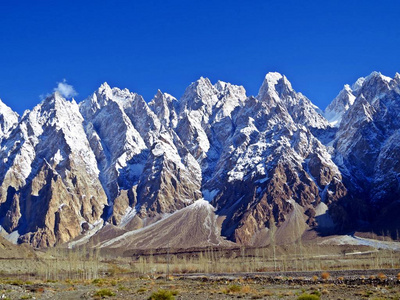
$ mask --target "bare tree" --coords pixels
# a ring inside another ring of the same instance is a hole
[[[273,215],[271,212],[271,216],[269,220],[269,226],[270,240],[270,244],[272,248],[273,254],[274,268],[275,272],[277,270],[276,259],[276,236],[275,238],[277,228],[276,227],[275,220]]]

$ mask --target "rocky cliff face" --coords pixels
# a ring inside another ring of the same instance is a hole
[[[343,115],[334,143],[336,161],[346,179],[347,185],[351,190],[353,198],[360,199],[362,210],[358,209],[358,220],[367,221],[375,218],[368,215],[373,207],[375,216],[388,205],[399,200],[399,178],[398,160],[399,156],[398,141],[400,98],[400,78],[399,73],[392,79],[375,72],[363,80],[362,84],[357,90],[356,97],[351,105]]]
[[[20,118],[0,101],[0,225],[18,241],[41,247],[68,241],[86,232],[92,234],[104,224],[116,226],[136,239],[131,244],[144,246],[135,230],[150,226],[145,232],[167,236],[181,223],[197,228],[195,232],[208,232],[210,225],[213,239],[205,239],[209,234],[200,234],[198,239],[191,239],[190,246],[226,243],[221,236],[239,244],[253,245],[268,245],[270,222],[276,222],[281,243],[297,240],[308,227],[327,233],[358,228],[363,224],[375,224],[380,217],[372,216],[372,208],[383,217],[399,197],[400,152],[399,148],[400,78],[398,74],[392,79],[375,72],[352,85],[345,87],[323,113],[303,95],[295,91],[286,77],[278,73],[267,73],[257,97],[247,96],[244,88],[220,81],[213,85],[207,78],[201,78],[189,86],[180,100],[159,91],[148,104],[140,95],[103,84],[94,94],[79,104],[63,99],[57,92]],[[184,245],[183,238],[192,232],[186,228],[173,239]],[[204,197],[212,206],[195,204]],[[151,242],[160,241],[165,244],[165,239],[155,238]],[[190,222],[183,221],[190,211]]]
[[[57,93],[42,102],[32,110],[25,113],[18,124],[11,132],[8,138],[2,140],[0,181],[1,225],[8,232],[18,231],[19,237],[19,242],[28,242],[36,246],[51,246],[58,242],[65,242],[81,233],[83,223],[93,223],[99,219],[102,214],[106,199],[104,191],[98,178],[99,172],[94,154],[91,150],[83,128],[83,119],[75,102],[68,102]]]
[[[226,141],[225,150],[217,164],[216,171],[204,187],[220,214],[226,216],[221,232],[231,239],[244,244],[262,243],[266,238],[256,238],[260,235],[265,236],[270,218],[273,216],[278,226],[287,223],[290,216],[303,224],[315,225],[316,208],[322,201],[329,203],[338,199],[346,193],[346,189],[341,183],[341,174],[333,162],[325,146],[314,137],[309,128],[328,128],[328,123],[318,112],[308,99],[294,91],[285,77],[276,73],[271,73],[266,76],[257,98],[249,97],[233,117],[233,126],[234,130]],[[304,232],[305,226],[294,226],[283,233],[295,240]]]

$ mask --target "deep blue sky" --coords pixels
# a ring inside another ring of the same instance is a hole
[[[159,88],[179,98],[187,86],[201,76],[208,77],[214,82],[219,79],[244,86],[249,94],[256,94],[266,73],[270,71],[277,71],[286,75],[296,90],[301,92],[323,109],[335,97],[345,83],[353,83],[358,77],[367,75],[375,69],[392,78],[396,71],[400,72],[400,0],[319,1],[235,1],[150,1],[73,1],[21,1],[0,1],[0,98],[20,114],[40,102],[39,96],[53,91],[57,83],[65,78],[79,94],[75,99],[83,100],[103,82],[142,94],[148,102]]]

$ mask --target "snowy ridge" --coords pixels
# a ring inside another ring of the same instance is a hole
[[[55,93],[20,118],[0,101],[0,226],[9,233],[19,231],[18,241],[41,246],[74,239],[80,234],[88,232],[82,242],[87,241],[92,234],[101,234],[103,225],[90,225],[107,223],[129,233],[104,242],[103,247],[119,245],[125,239],[129,245],[144,246],[137,238],[145,232],[153,232],[161,224],[182,221],[185,215],[198,210],[200,215],[196,217],[190,214],[190,222],[208,233],[201,242],[208,244],[222,244],[221,235],[238,243],[249,244],[268,240],[264,237],[272,214],[283,233],[293,226],[292,222],[302,222],[301,228],[323,228],[333,230],[375,222],[374,218],[354,220],[360,216],[366,216],[371,202],[378,207],[394,204],[400,190],[399,142],[400,122],[400,75],[396,74],[393,79],[376,72],[358,79],[353,85],[346,85],[323,113],[305,95],[295,91],[287,78],[279,72],[267,73],[256,97],[248,96],[244,87],[221,81],[214,83],[203,77],[189,85],[180,100],[159,90],[149,104],[138,94],[103,83],[90,97],[78,104]],[[43,214],[37,215],[33,203],[43,206]],[[162,239],[152,238],[150,245],[166,244]],[[223,218],[222,227],[216,231],[217,216]],[[356,207],[354,199],[365,199]],[[172,234],[172,227],[168,225],[166,234]],[[38,229],[34,224],[46,224]]]
[[[19,118],[18,114],[12,111],[13,110],[4,103],[3,103],[0,98],[0,142],[3,137],[7,137],[7,135],[13,127],[17,125]]]
[[[331,125],[335,127],[339,127],[341,121],[344,113],[353,105],[356,97],[355,92],[350,86],[346,84],[343,89],[338,95],[326,109],[324,113],[325,118],[328,120]],[[357,85],[362,81],[360,79],[352,86],[359,89],[361,87]]]

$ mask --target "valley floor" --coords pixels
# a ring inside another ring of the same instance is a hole
[[[125,249],[100,249],[85,245],[71,249],[60,247],[44,249],[34,249],[25,245],[16,246],[6,242],[0,244],[0,299],[153,299],[186,299],[191,300],[218,299],[301,299],[302,295],[310,297],[305,299],[400,299],[400,253],[397,242],[380,241],[350,236],[345,238],[345,243],[350,239],[355,240],[354,244],[336,245],[344,237],[331,237],[327,239],[261,248],[213,248],[129,250]]]
[[[337,271],[331,274],[327,273],[306,272],[286,274],[265,275],[247,274],[218,276],[212,275],[170,277],[168,282],[165,277],[151,278],[140,278],[132,277],[127,274],[121,276],[90,280],[41,281],[34,278],[0,278],[0,299],[99,299],[103,298],[118,299],[149,299],[159,293],[172,296],[169,298],[152,298],[156,299],[188,299],[193,300],[218,299],[298,299],[302,295],[314,295],[315,299],[400,299],[400,280],[398,276],[398,270],[370,270],[368,271]]]

